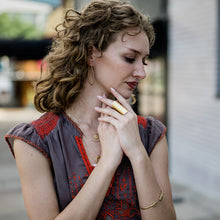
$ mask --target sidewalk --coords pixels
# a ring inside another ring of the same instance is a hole
[[[16,165],[11,153],[4,140],[4,136],[7,131],[14,125],[18,123],[27,121],[31,121],[41,115],[33,109],[29,108],[21,109],[6,109],[0,108],[0,175],[0,220],[28,220],[25,210],[21,190],[19,176],[17,170]],[[183,186],[171,180],[174,202],[178,220],[220,220],[220,202],[194,191],[187,186]]]
[[[193,190],[186,186],[183,186],[171,180],[172,190],[173,194],[174,204],[177,216],[177,220],[220,220],[220,200],[216,200],[212,198],[210,198],[200,193]]]

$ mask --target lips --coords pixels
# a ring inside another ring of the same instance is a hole
[[[126,82],[129,87],[133,90],[137,87],[138,83],[139,82],[133,81],[129,82]]]

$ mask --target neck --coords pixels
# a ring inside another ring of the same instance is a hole
[[[89,127],[93,128],[97,128],[98,124],[98,118],[100,114],[96,112],[94,108],[102,105],[98,99],[97,100],[97,95],[101,95],[101,96],[105,93],[100,89],[98,90],[89,85],[86,85],[74,102],[66,111],[70,118],[78,124],[82,125],[86,125]]]

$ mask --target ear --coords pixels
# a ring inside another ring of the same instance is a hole
[[[101,52],[97,50],[94,46],[92,46],[89,48],[89,52],[88,63],[90,66],[94,64],[94,63],[97,59],[98,58],[102,57],[101,56]]]

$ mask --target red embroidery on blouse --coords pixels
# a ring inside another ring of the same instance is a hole
[[[83,186],[85,182],[88,179],[83,177],[88,177],[88,174],[86,173],[81,177],[82,176],[75,174],[77,173],[72,173],[72,176],[69,177],[69,181],[71,196],[72,194],[72,198],[73,200]]]
[[[105,212],[100,213],[96,219],[97,220],[105,220],[103,219],[111,220],[109,219],[113,220],[116,219],[114,220],[119,220],[119,218],[115,218],[114,215],[115,214],[112,214],[109,210],[105,210]]]
[[[141,124],[143,127],[145,129],[147,125],[147,121],[146,121],[145,117],[137,115],[139,116],[137,116],[138,120],[138,124]]]
[[[49,113],[46,113],[38,119],[30,123],[35,127],[35,128],[37,132],[42,139],[46,136],[56,127],[59,117],[59,116],[51,112],[47,112]]]
[[[130,168],[129,165],[127,169],[128,169],[129,176],[128,174],[129,178],[129,185],[130,193],[130,197],[132,197],[132,177],[130,172]]]
[[[98,215],[97,219],[113,219],[111,220],[117,219],[121,220],[126,219],[126,220],[130,219],[134,219],[136,217],[140,218],[140,212],[138,206],[138,202],[136,188],[134,181],[132,170],[129,166],[125,166],[123,170],[119,171],[116,172],[112,186],[109,190],[104,201],[101,209]]]
[[[108,197],[110,193],[110,191],[114,190],[112,188],[114,182],[115,176],[113,176],[113,177],[108,190],[106,196]]]
[[[100,211],[96,219],[110,219],[114,220],[118,219],[120,220],[127,219],[125,220],[137,218],[139,219],[140,215],[138,204],[137,192],[133,175],[132,167],[125,161],[126,165],[117,170],[112,180],[108,190],[104,201]],[[85,150],[82,140],[82,136],[75,136],[75,139],[86,168],[86,173],[82,176],[78,174],[74,173],[69,178],[70,189],[73,199],[75,197],[91,173],[94,168],[91,165]]]
[[[98,215],[97,219],[100,220],[106,219],[111,220],[109,219],[114,220],[118,219],[119,220],[123,220],[134,219],[134,217],[140,217],[140,212],[138,208],[128,200],[117,200],[113,199],[111,200],[104,200],[104,202],[101,210]]]
[[[75,136],[76,142],[79,149],[80,153],[82,157],[87,170],[89,175],[90,175],[93,169],[94,169],[91,165],[87,155],[84,147],[83,144],[81,137]]]
[[[13,135],[6,135],[5,138],[7,142],[9,145],[11,151],[14,157],[15,157],[13,148],[12,147],[9,141],[8,140],[9,138],[18,139],[22,140],[23,141],[32,146],[41,152],[49,161],[51,164],[51,161],[49,157],[45,151],[39,146],[30,141],[27,140],[19,136]]]
[[[131,203],[130,203],[126,201],[121,200],[117,202],[116,211],[116,212],[119,216],[126,217],[130,217],[130,218],[135,216],[135,215],[139,214],[139,210],[135,208],[132,207]],[[121,217],[120,219],[122,219]]]
[[[75,197],[83,186],[84,184],[84,183],[79,175],[76,175],[76,173],[74,173],[73,172],[72,177],[69,177],[69,181],[70,189],[72,197],[72,199],[75,198]]]
[[[97,219],[101,220],[106,219],[110,220],[114,220],[118,219],[121,220],[135,219],[140,217],[140,212],[138,206],[138,202],[136,188],[134,181],[133,174],[132,170],[130,166],[125,166],[122,170],[118,170],[113,178],[100,211],[97,217]],[[77,194],[83,186],[88,177],[88,173],[86,172],[82,176],[74,172],[69,178],[70,191],[73,200]]]

